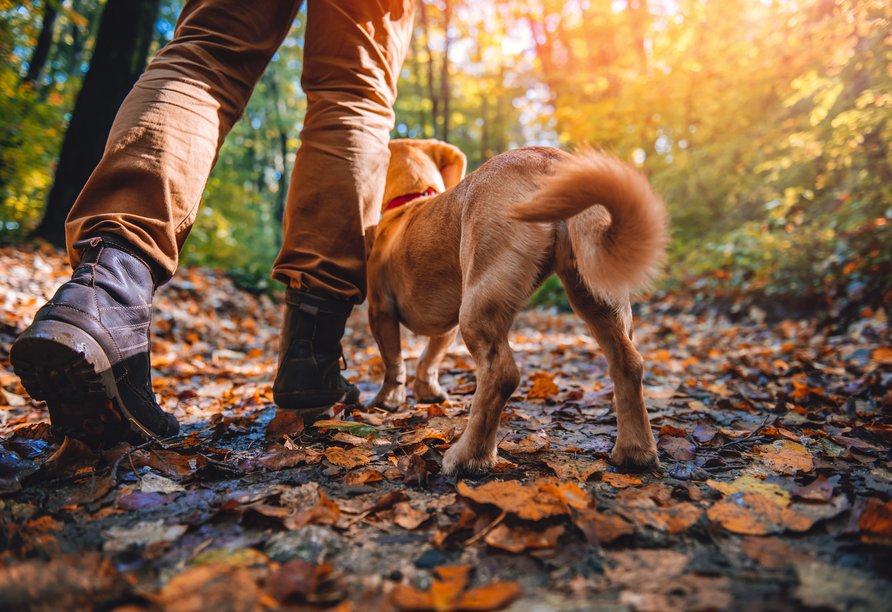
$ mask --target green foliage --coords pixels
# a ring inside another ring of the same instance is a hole
[[[55,45],[40,79],[34,84],[24,82],[31,51],[41,30],[43,2],[14,2],[0,0],[0,239],[22,236],[39,221],[42,211],[41,204],[51,187],[53,165],[59,152],[67,123],[66,114],[72,108],[82,75],[78,67],[69,66],[72,44],[65,44],[71,31],[85,32],[90,24],[70,6],[62,9],[55,25],[61,36],[60,44]],[[63,67],[66,74],[61,78],[56,70]]]
[[[542,284],[530,298],[529,303],[532,306],[538,306],[555,307],[566,312],[571,310],[565,291],[558,277],[553,274]]]
[[[417,10],[413,41],[401,73],[393,137],[442,137],[443,132],[468,155],[470,171],[500,152],[526,144],[553,144],[570,148],[590,142],[640,166],[664,198],[671,213],[673,238],[665,286],[690,288],[692,281],[711,293],[814,294],[842,301],[881,301],[889,290],[892,216],[892,6],[882,0],[677,0],[669,4],[652,0],[508,0],[496,4],[424,0]],[[0,224],[20,236],[39,219],[70,110],[90,55],[103,0],[29,0],[19,3],[0,0]],[[281,245],[281,218],[306,104],[300,85],[304,13],[258,85],[242,120],[228,137],[204,192],[204,203],[183,254],[184,262],[235,269],[244,285],[265,291],[269,268]],[[41,79],[32,87],[21,84],[41,27],[42,1],[59,8],[51,53]],[[157,25],[157,46],[170,39],[181,3],[164,0]],[[535,294],[534,303],[567,306],[559,282],[553,277]]]

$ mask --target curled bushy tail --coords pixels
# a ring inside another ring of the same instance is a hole
[[[588,151],[560,163],[554,174],[545,178],[542,188],[529,200],[514,204],[509,213],[510,217],[529,222],[552,222],[567,220],[570,239],[581,277],[594,294],[614,302],[623,301],[649,284],[663,259],[667,237],[665,208],[642,173],[616,158]]]

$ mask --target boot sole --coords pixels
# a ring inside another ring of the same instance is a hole
[[[132,437],[131,431],[147,441],[158,437],[138,422],[125,407],[119,395],[109,359],[96,340],[80,328],[59,321],[40,321],[27,329],[15,342],[10,350],[10,361],[27,392],[33,399],[46,402],[50,415],[52,433],[60,444],[67,435],[82,441],[93,448],[112,445]]]

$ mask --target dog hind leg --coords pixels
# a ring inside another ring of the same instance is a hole
[[[659,466],[658,453],[644,403],[642,386],[643,360],[632,343],[632,319],[631,306],[628,300],[618,308],[595,297],[581,281],[575,269],[559,272],[569,301],[574,310],[588,325],[608,361],[609,374],[614,384],[618,427],[617,441],[610,456],[616,465],[634,469],[654,468]]]
[[[458,326],[444,334],[437,336],[431,336],[425,349],[418,360],[415,378],[413,382],[413,394],[416,401],[423,403],[440,403],[448,400],[448,396],[438,382],[438,370],[444,356],[457,335]]]
[[[463,473],[475,474],[488,471],[494,464],[497,458],[497,435],[502,411],[508,399],[519,384],[520,375],[507,339],[513,316],[503,317],[496,316],[489,320],[480,316],[474,308],[466,309],[463,304],[460,324],[463,338],[469,349],[477,366],[477,386],[472,405],[469,420],[460,440],[449,449],[444,458],[443,469],[446,474]]]

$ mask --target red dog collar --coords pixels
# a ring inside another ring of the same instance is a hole
[[[414,193],[405,195],[395,198],[388,203],[384,210],[384,212],[398,207],[418,198],[436,195],[437,192],[432,188],[430,186],[424,193]]]

